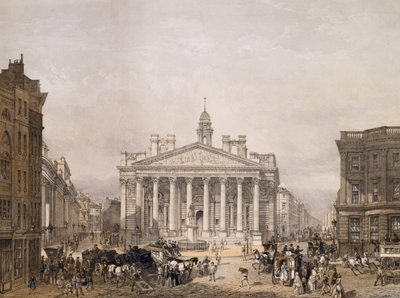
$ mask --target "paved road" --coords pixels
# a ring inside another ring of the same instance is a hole
[[[189,283],[172,288],[163,287],[155,285],[156,275],[145,275],[145,280],[155,289],[149,294],[139,296],[141,297],[272,297],[299,297],[294,295],[292,288],[279,285],[273,285],[271,279],[271,275],[263,273],[259,275],[251,266],[252,260],[245,261],[239,256],[231,256],[240,254],[240,247],[231,245],[222,253],[222,262],[218,268],[216,275],[216,282],[210,282],[208,277],[196,277]],[[342,276],[343,284],[346,291],[346,298],[350,298],[399,297],[400,286],[390,284],[383,287],[374,287],[375,274],[366,269],[363,274],[356,276],[348,269],[342,268],[339,264],[338,271]],[[130,288],[126,286],[117,289],[114,285],[108,284],[103,284],[99,279],[95,279],[95,290],[85,290],[85,297],[135,297],[134,293],[130,292]],[[40,284],[34,297],[56,297],[63,293],[61,290],[57,290],[55,286],[50,285],[44,286]],[[249,280],[251,285],[251,289],[239,287],[240,279],[239,267],[245,267],[249,269]],[[5,295],[5,297],[26,297],[28,292],[27,288],[23,288],[11,294]],[[323,297],[320,291],[303,295],[300,297]],[[91,247],[93,244],[85,243],[82,248]],[[207,252],[200,254],[207,254],[213,258],[213,254]],[[301,244],[302,249],[307,244]],[[201,253],[195,253],[196,256]]]

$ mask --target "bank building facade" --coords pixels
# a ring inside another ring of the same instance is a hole
[[[279,182],[279,172],[274,154],[260,154],[253,152],[247,155],[246,136],[239,135],[237,140],[226,135],[222,136],[222,150],[212,146],[213,129],[210,117],[205,108],[201,114],[197,131],[197,142],[175,149],[175,135],[167,135],[166,139],[153,134],[150,138],[150,147],[148,152],[131,153],[125,152],[121,153],[121,163],[117,168],[120,174],[121,200],[121,220],[120,227],[125,233],[128,241],[137,242],[133,237],[150,240],[160,237],[186,237],[188,232],[189,212],[194,212],[196,232],[200,239],[209,240],[218,239],[230,241],[242,241],[246,236],[257,246],[275,234],[276,195]]]

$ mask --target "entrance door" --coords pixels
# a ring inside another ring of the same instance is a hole
[[[198,236],[201,236],[203,229],[203,211],[199,210],[198,212],[197,210],[196,217],[196,224],[198,228],[197,231]]]

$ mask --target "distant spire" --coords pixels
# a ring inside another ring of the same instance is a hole
[[[206,111],[206,99],[208,98],[204,97],[204,111]]]

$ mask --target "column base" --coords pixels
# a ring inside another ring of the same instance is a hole
[[[243,238],[244,236],[243,231],[236,231],[236,238]]]
[[[168,232],[168,236],[171,237],[177,237],[178,233],[176,230],[169,230]]]
[[[252,240],[253,240],[252,244],[255,245],[262,245],[262,236],[261,238],[262,234],[261,233],[257,231],[253,231],[252,234]]]
[[[208,231],[202,231],[202,237],[204,237],[209,238],[210,236],[210,232]]]
[[[220,231],[218,235],[220,239],[221,238],[227,238],[227,232],[225,231]]]

